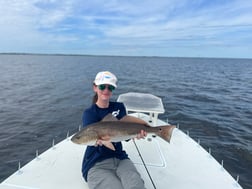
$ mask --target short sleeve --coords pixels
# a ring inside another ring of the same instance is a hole
[[[86,126],[93,123],[100,121],[96,114],[95,109],[94,111],[94,107],[90,107],[92,108],[86,109],[83,113],[82,119],[83,125],[84,126]]]

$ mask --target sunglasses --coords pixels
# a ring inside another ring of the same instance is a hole
[[[102,91],[106,89],[106,87],[109,91],[113,92],[111,91],[115,90],[115,87],[111,85],[107,85],[103,84],[102,85],[98,85],[98,88]]]

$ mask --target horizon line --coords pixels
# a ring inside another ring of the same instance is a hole
[[[151,58],[193,58],[216,59],[246,59],[251,60],[252,58],[240,57],[241,58],[235,57],[208,57],[200,56],[196,57],[192,56],[193,57],[187,56],[189,57],[170,56],[145,56],[138,55],[140,56],[134,55],[106,55],[84,54],[76,54],[68,53],[70,54],[64,53],[35,53],[17,52],[0,52],[0,55],[29,55],[46,56],[92,56],[115,57],[134,57]]]

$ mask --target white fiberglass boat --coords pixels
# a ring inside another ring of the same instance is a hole
[[[151,189],[155,188],[160,189],[242,189],[236,178],[236,180],[224,169],[222,165],[217,162],[210,153],[206,151],[196,142],[186,134],[177,128],[174,128],[170,143],[166,142],[158,137],[154,137],[149,134],[146,139],[136,140],[131,140],[128,142],[123,142],[124,149],[126,150],[130,158],[134,163],[144,179],[146,188]],[[54,189],[58,188],[63,189],[89,189],[81,174],[81,167],[85,146],[75,144],[71,142],[70,137],[68,137],[56,145],[55,145],[18,170],[0,184],[0,189]],[[118,101],[124,102],[128,112],[131,112],[130,115],[135,116],[144,120],[153,126],[160,125],[168,125],[165,122],[158,119],[158,114],[165,113],[161,99],[150,94],[134,93],[127,93],[119,96]]]

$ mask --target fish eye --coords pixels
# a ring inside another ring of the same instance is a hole
[[[78,135],[74,138],[78,139],[82,138]]]

